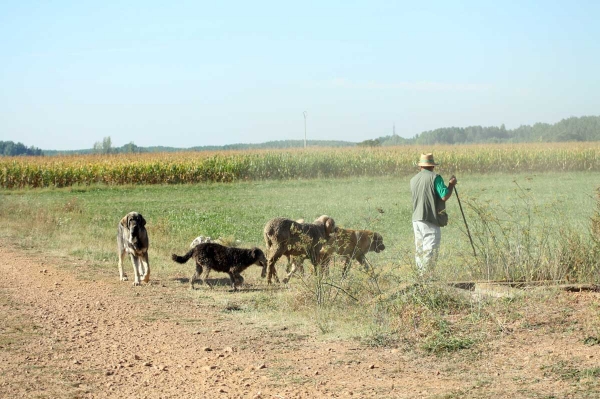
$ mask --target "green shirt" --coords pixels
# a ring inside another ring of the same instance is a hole
[[[434,182],[435,187],[436,191],[440,198],[441,198],[445,197],[448,193],[448,188],[445,184],[443,179],[441,175],[437,175]]]

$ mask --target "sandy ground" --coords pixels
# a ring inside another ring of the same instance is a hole
[[[427,355],[405,348],[372,348],[348,341],[324,342],[316,336],[301,334],[291,326],[266,327],[232,312],[228,313],[179,293],[188,287],[174,281],[153,282],[148,286],[132,287],[130,283],[119,282],[116,261],[114,274],[88,271],[83,279],[77,270],[88,266],[81,261],[64,258],[50,258],[31,251],[25,252],[0,240],[0,398],[376,398],[568,398],[600,398],[599,375],[568,375],[571,370],[592,370],[600,366],[600,345],[584,345],[586,318],[599,306],[600,298],[597,293],[568,293],[568,302],[576,310],[568,317],[575,327],[573,332],[544,326],[511,333],[492,341],[479,351],[466,351],[444,356]]]

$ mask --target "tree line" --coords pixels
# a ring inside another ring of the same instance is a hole
[[[128,154],[148,152],[147,148],[140,147],[131,142],[120,147],[113,147],[111,137],[107,136],[101,141],[95,142],[91,149],[75,150],[69,151],[47,150],[44,151],[45,155],[54,156],[54,155],[93,154],[99,154],[103,155],[112,154]]]
[[[339,147],[360,146],[365,147],[413,145],[459,144],[548,142],[600,141],[600,116],[583,116],[564,119],[555,124],[539,123],[532,125],[523,125],[515,129],[507,129],[503,123],[500,127],[492,126],[446,127],[420,133],[411,138],[405,138],[395,134],[367,140],[357,143],[345,141],[325,140],[308,140],[306,144],[311,147]],[[53,155],[76,154],[108,154],[154,152],[207,151],[302,148],[305,144],[303,140],[286,140],[272,141],[256,144],[245,144],[241,143],[221,146],[201,146],[186,148],[165,147],[161,146],[149,147],[140,147],[131,142],[120,147],[113,147],[111,137],[106,137],[101,141],[96,142],[91,149],[68,151],[43,150],[33,147],[27,147],[21,143],[5,142],[0,141],[0,155],[12,156],[17,155]]]
[[[478,126],[441,128],[421,133],[410,139],[403,138],[397,135],[386,136],[376,139],[381,146],[403,145],[465,144],[498,143],[552,142],[571,142],[600,141],[600,116],[584,116],[564,119],[555,124],[537,123],[532,126],[528,125],[523,125],[515,129],[506,129],[504,124],[498,127],[493,126],[487,127]]]
[[[276,149],[299,148],[304,147],[304,140],[287,140],[273,141],[255,144],[235,144],[220,146],[199,146],[186,148],[182,148],[162,146],[140,147],[136,145],[132,142],[121,147],[113,147],[111,137],[105,137],[103,140],[95,143],[92,149],[68,151],[56,151],[50,150],[44,151],[46,155],[88,154],[109,154],[132,153],[146,153],[169,152],[194,151],[214,151],[264,149]],[[307,146],[314,147],[348,147],[355,146],[356,143],[344,141],[322,140],[307,140]]]
[[[38,148],[34,147],[26,147],[22,142],[15,143],[12,141],[0,141],[0,155],[9,156],[39,156],[44,155],[42,150]]]

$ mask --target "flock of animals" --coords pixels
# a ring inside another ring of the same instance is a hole
[[[354,230],[337,227],[333,218],[323,214],[312,223],[306,223],[302,220],[296,221],[284,218],[274,218],[267,222],[263,231],[266,247],[266,254],[259,248],[241,248],[226,246],[214,241],[208,237],[199,236],[192,242],[190,250],[184,256],[172,255],[172,260],[182,264],[193,258],[196,265],[194,274],[190,280],[191,288],[194,288],[194,281],[199,278],[205,284],[210,286],[207,279],[211,270],[227,273],[230,277],[233,290],[237,290],[244,280],[241,273],[251,265],[258,265],[262,267],[261,277],[267,277],[268,284],[279,281],[275,266],[279,258],[286,256],[291,267],[283,282],[287,283],[296,270],[301,269],[304,260],[309,259],[316,271],[318,267],[327,267],[334,255],[340,256],[344,261],[343,274],[346,274],[353,259],[359,262],[363,267],[367,268],[365,254],[369,252],[379,253],[385,249],[382,236],[378,233],[368,230]],[[141,281],[148,282],[150,275],[148,252],[149,243],[145,220],[139,212],[130,212],[122,218],[118,225],[117,239],[119,258],[120,281],[128,281],[127,275],[123,271],[123,260],[128,253],[133,264],[134,276],[134,285],[140,285]]]

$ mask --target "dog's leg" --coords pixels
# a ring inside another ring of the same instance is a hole
[[[138,257],[134,254],[130,253],[131,260],[133,265],[134,275],[134,281],[133,285],[135,286],[139,286],[140,284],[140,272],[139,274],[140,264],[139,266],[140,261]]]
[[[303,277],[305,275],[305,271],[303,265],[305,259],[303,257],[299,257],[297,261],[298,262],[296,266],[297,266],[297,270],[302,274]]]
[[[234,270],[233,273],[235,280],[235,285],[238,287],[244,284],[244,279],[239,270]]]
[[[143,273],[142,277],[144,282],[147,283],[149,282],[150,274],[150,270],[148,253],[146,252],[142,255],[141,261],[143,268]]]
[[[272,277],[274,276],[276,282],[279,283],[279,280],[276,272],[275,265],[277,261],[281,256],[282,255],[278,253],[274,253],[272,257],[268,259],[267,264],[268,273],[267,276],[267,284],[271,284],[272,282]]]
[[[347,256],[345,256],[344,265],[342,271],[342,277],[344,278],[346,277],[349,270],[350,265],[351,261],[351,257]]]
[[[193,289],[194,289],[194,282],[198,277],[198,276],[202,274],[203,270],[203,269],[201,265],[202,264],[196,263],[196,266],[194,275],[191,277],[190,282],[190,288]]]
[[[269,264],[269,260],[272,256],[272,253],[274,253],[274,249],[268,247],[267,249],[266,256],[267,261],[266,264],[263,265],[261,272],[261,278],[265,278],[267,275],[268,268]]]
[[[125,250],[121,250],[119,253],[119,260],[118,265],[119,267],[120,281],[127,281],[128,279],[127,275],[124,273],[123,268],[123,259],[125,256],[126,252]]]
[[[233,292],[238,290],[236,286],[236,274],[230,271],[228,274],[230,278],[232,285]]]
[[[365,272],[369,272],[369,265],[367,260],[363,253],[357,255],[356,259],[363,267]]]
[[[137,268],[137,273],[139,277],[140,285],[144,274],[144,270],[143,261],[141,257],[140,256],[136,256],[136,260],[137,260],[136,264]]]
[[[235,274],[237,285],[239,286],[244,284],[244,279],[242,275],[238,273]]]
[[[205,284],[210,288],[212,289],[213,288],[211,284],[207,281],[211,268],[206,266],[203,269],[202,273],[200,276],[200,278],[203,284]]]
[[[318,275],[319,271],[323,272],[322,271],[322,267],[320,263],[320,258],[319,253],[320,249],[319,247],[315,247],[308,250],[308,252],[309,258],[313,266],[314,270],[314,275]]]
[[[299,268],[298,265],[301,265],[303,260],[301,257],[292,257],[290,270],[289,271],[287,275],[282,281],[285,284],[287,284],[292,276],[296,271]]]
[[[286,269],[286,273],[289,273],[293,266],[294,258],[293,259],[291,255],[286,255],[287,259]]]

